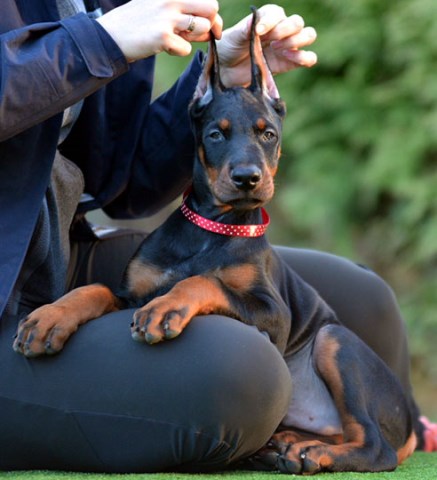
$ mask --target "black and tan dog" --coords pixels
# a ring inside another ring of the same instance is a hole
[[[182,208],[174,212],[164,224],[147,238],[127,267],[122,293],[118,296],[100,284],[76,289],[52,304],[37,309],[20,324],[14,344],[15,350],[29,357],[61,350],[68,337],[83,323],[109,312],[128,307],[137,307],[132,326],[132,338],[152,344],[178,336],[195,315],[217,313],[232,317],[266,332],[285,358],[293,381],[293,392],[289,412],[271,442],[252,459],[252,465],[262,465],[286,472],[307,474],[323,471],[371,471],[392,470],[413,452],[415,443],[411,416],[400,385],[382,361],[353,334],[341,325],[321,298],[277,257],[263,234],[269,219],[261,207],[273,197],[275,176],[280,155],[281,127],[285,110],[264,60],[259,39],[255,34],[255,11],[251,35],[252,81],[248,88],[224,88],[220,81],[218,60],[213,40],[206,66],[190,110],[197,146],[192,188],[184,200]]]

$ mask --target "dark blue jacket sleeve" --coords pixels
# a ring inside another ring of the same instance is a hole
[[[106,35],[106,44],[102,41],[101,26],[84,14],[79,14],[59,22],[39,23],[9,31],[0,35],[1,48],[0,67],[0,141],[5,140],[51,117],[100,88],[110,81],[128,70],[127,62],[117,45]]]
[[[131,173],[122,193],[109,205],[105,209],[111,216],[127,218],[153,214],[176,198],[191,183],[194,154],[194,138],[191,128],[188,107],[193,95],[200,74],[202,57],[200,51],[186,70],[171,89],[156,99],[151,105],[144,120],[131,168]]]
[[[154,71],[154,57],[130,65],[129,73],[118,78],[86,100],[79,118],[67,139],[61,146],[61,152],[80,166],[85,178],[87,192],[93,196],[94,200],[79,207],[84,211],[102,207],[113,218],[134,218],[153,214],[178,196],[191,181],[194,153],[194,142],[188,112],[188,107],[194,92],[202,66],[203,54],[198,52],[185,71],[168,91],[152,101],[152,91]]]

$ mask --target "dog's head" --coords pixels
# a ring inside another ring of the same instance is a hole
[[[211,40],[207,59],[190,108],[190,113],[197,146],[197,153],[193,176],[193,186],[197,194],[224,209],[248,210],[262,206],[272,198],[274,191],[274,180],[280,155],[282,120],[285,114],[285,107],[280,98],[262,51],[261,41],[256,33],[257,13],[254,8],[250,38],[251,82],[248,87],[225,88],[221,82],[218,56],[214,39]]]

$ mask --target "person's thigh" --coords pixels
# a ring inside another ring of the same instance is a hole
[[[257,330],[232,319],[216,316],[196,317],[179,338],[153,346],[134,342],[130,335],[131,309],[97,319],[79,328],[59,355],[28,359],[14,352],[11,346],[11,340],[16,327],[16,318],[4,319],[0,327],[0,469],[52,469],[115,472],[146,472],[167,470],[185,466],[189,469],[220,468],[259,449],[269,438],[286,413],[291,390],[288,370],[276,348]]]

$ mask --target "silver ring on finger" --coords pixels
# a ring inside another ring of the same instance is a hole
[[[195,29],[196,25],[195,18],[193,15],[190,15],[188,25],[186,29],[187,32],[192,33]]]

